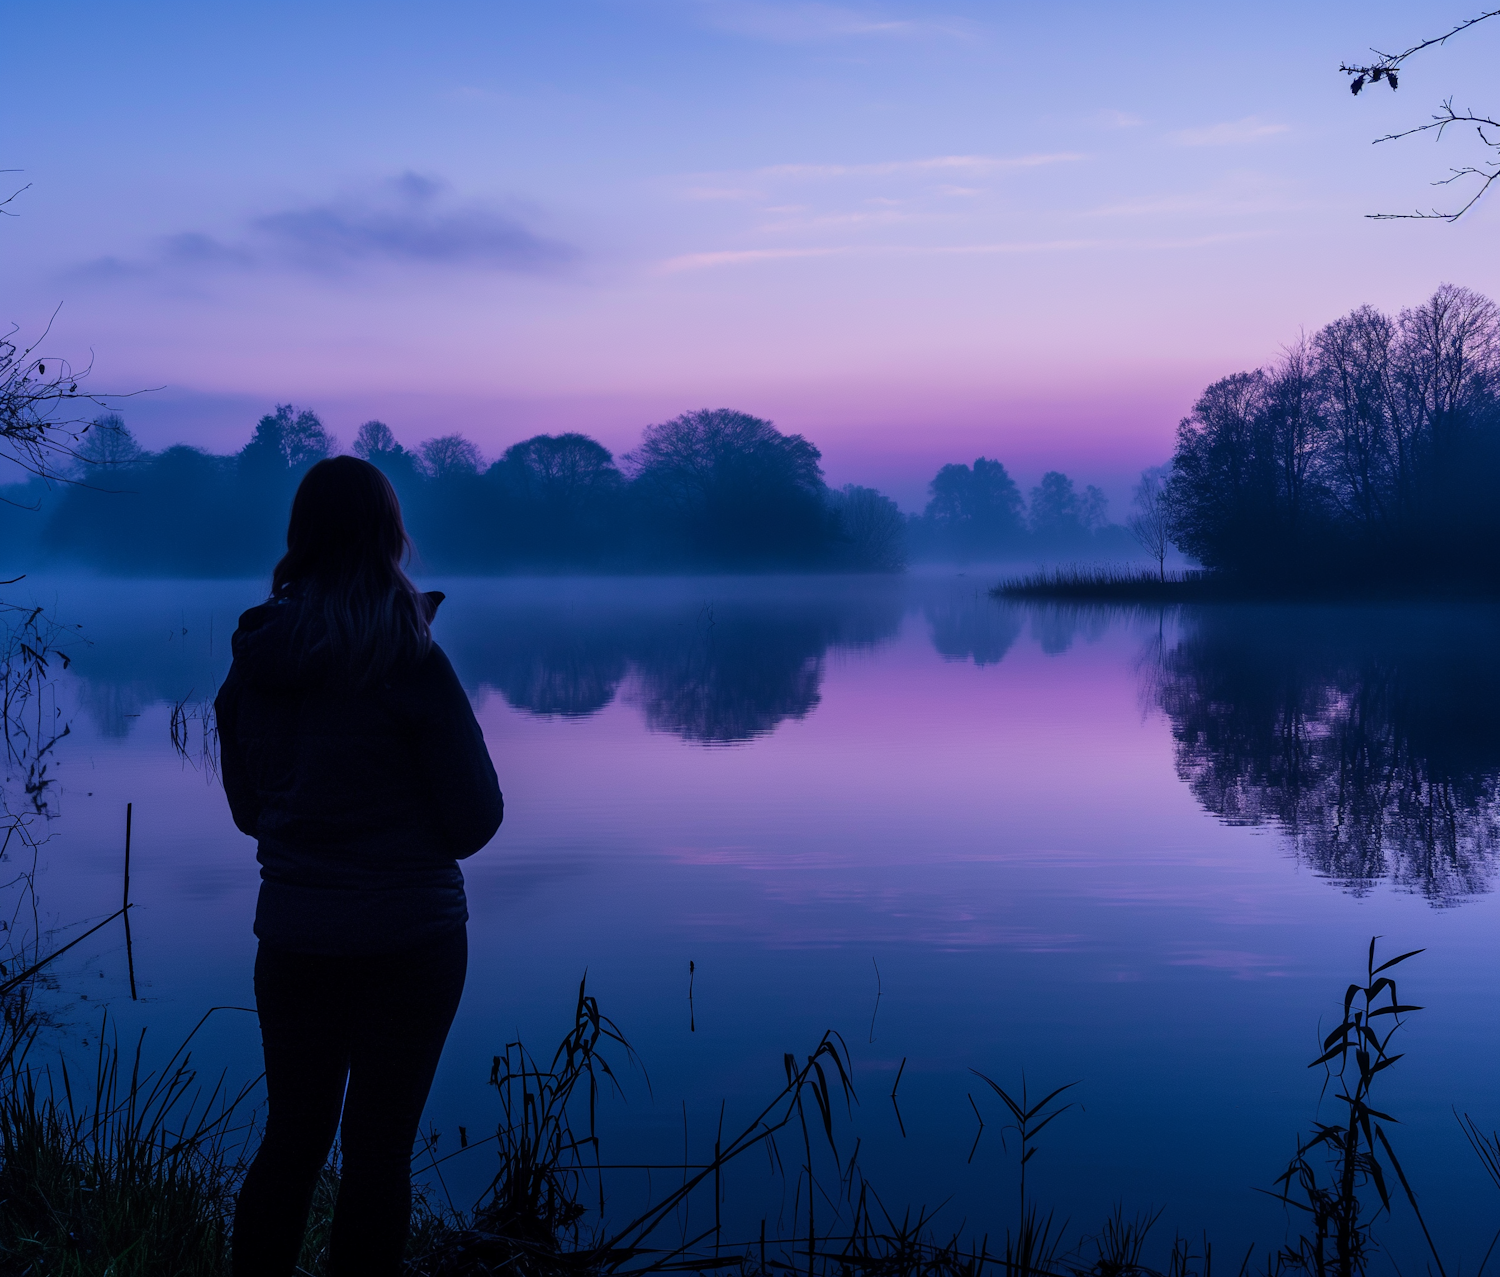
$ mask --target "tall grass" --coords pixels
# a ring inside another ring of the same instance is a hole
[[[1071,565],[1006,579],[991,589],[992,596],[1002,599],[1056,599],[1085,601],[1171,603],[1196,602],[1232,597],[1225,583],[1215,575],[1201,571],[1159,572],[1152,570],[1108,564],[1091,566]]]
[[[91,1070],[80,1078],[66,1062],[34,1066],[35,1035],[29,1032],[12,1039],[0,1063],[0,1272],[68,1277],[215,1277],[226,1270],[226,1242],[244,1139],[249,1135],[248,1090],[226,1093],[222,1081],[204,1090],[181,1048],[159,1071],[142,1070],[143,1034],[129,1053],[102,1032]]]
[[[462,1210],[419,1191],[405,1268],[408,1277],[636,1277],[662,1273],[731,1271],[748,1277],[1213,1277],[1214,1247],[1175,1236],[1149,1261],[1158,1212],[1127,1218],[1119,1208],[1096,1232],[1073,1235],[1026,1193],[1001,1213],[1002,1234],[943,1232],[927,1209],[891,1209],[866,1177],[842,1127],[857,1100],[846,1047],[830,1032],[801,1061],[788,1053],[773,1096],[740,1128],[719,1129],[703,1162],[673,1164],[672,1185],[624,1212],[614,1210],[605,1186],[622,1166],[604,1158],[597,1123],[599,1103],[620,1088],[621,1069],[640,1064],[624,1035],[581,984],[570,1028],[544,1065],[517,1041],[493,1059],[490,1078],[501,1112],[493,1133],[438,1158],[435,1138],[423,1142],[415,1161],[435,1177],[451,1157],[493,1156],[496,1171],[476,1205]],[[227,1272],[227,1237],[249,1131],[247,1092],[200,1087],[182,1048],[159,1071],[143,1072],[139,1040],[131,1053],[101,1041],[89,1078],[76,1079],[66,1064],[31,1066],[36,1036],[22,1033],[0,1050],[0,1274],[64,1274],[71,1277],[217,1276]],[[1292,1241],[1263,1254],[1267,1277],[1355,1277],[1368,1271],[1378,1250],[1374,1225],[1404,1203],[1427,1236],[1429,1270],[1445,1277],[1444,1262],[1387,1132],[1394,1119],[1372,1100],[1381,1076],[1400,1059],[1390,1041],[1416,1007],[1399,1001],[1394,973],[1415,951],[1379,963],[1372,940],[1362,980],[1347,987],[1342,1021],[1325,1039],[1318,1059],[1339,1104],[1337,1121],[1315,1123],[1270,1194],[1304,1221]],[[785,1187],[783,1217],[769,1235],[730,1236],[722,1221],[726,1169],[750,1153],[764,1158]],[[1051,1123],[1074,1106],[1060,1101],[1073,1083],[1034,1099],[979,1074],[1006,1106],[1022,1176]],[[312,1277],[326,1273],[328,1228],[338,1184],[336,1157],[320,1183],[299,1271]],[[1500,1186],[1500,1142],[1465,1117],[1464,1130],[1486,1171]],[[1248,1277],[1253,1248],[1225,1271]]]

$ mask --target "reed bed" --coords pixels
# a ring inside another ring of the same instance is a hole
[[[1107,565],[1071,565],[1006,579],[991,589],[992,597],[1010,600],[1054,600],[1175,604],[1243,597],[1244,590],[1233,591],[1214,574],[1201,571],[1178,571],[1162,573],[1153,570]]]
[[[1393,582],[1375,573],[1334,575],[1289,566],[1283,574],[1250,576],[1203,570],[1158,571],[1146,568],[1106,564],[1065,566],[1004,579],[989,591],[995,599],[1015,601],[1047,601],[1105,605],[1132,604],[1156,606],[1207,603],[1298,603],[1428,601],[1460,601],[1494,598],[1494,591],[1486,580],[1457,581],[1440,576],[1426,582]]]

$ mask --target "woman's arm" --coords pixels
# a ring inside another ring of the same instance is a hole
[[[503,798],[490,756],[468,698],[445,654],[436,645],[423,663],[414,687],[418,762],[437,817],[451,852],[458,860],[473,855],[491,840],[504,818]]]
[[[233,665],[215,700],[215,720],[218,734],[221,778],[235,824],[246,835],[257,836],[261,805],[258,795],[250,779],[244,754],[237,733],[238,702],[241,690],[235,669]]]

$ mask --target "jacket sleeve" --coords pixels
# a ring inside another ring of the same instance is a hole
[[[233,664],[215,700],[215,719],[218,736],[221,778],[235,824],[246,835],[257,836],[261,804],[250,778],[243,750],[237,735],[238,702],[242,689]]]
[[[417,754],[426,792],[432,797],[434,814],[456,859],[466,858],[484,848],[501,825],[504,812],[503,797],[483,735],[469,701],[446,655],[435,645],[423,666],[415,709]]]

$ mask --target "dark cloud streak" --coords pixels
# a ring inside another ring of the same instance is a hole
[[[166,236],[151,254],[133,260],[110,256],[85,264],[78,273],[97,279],[193,274],[209,271],[257,271],[292,270],[326,275],[341,274],[357,266],[381,264],[473,269],[532,274],[555,272],[579,257],[573,246],[536,234],[511,212],[480,202],[459,204],[448,198],[448,184],[411,172],[324,203],[285,209],[252,219],[242,240],[231,242],[194,230]]]

